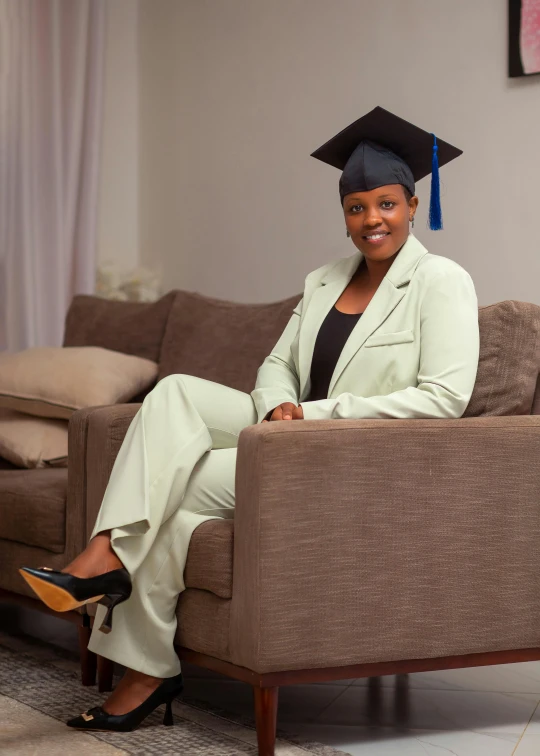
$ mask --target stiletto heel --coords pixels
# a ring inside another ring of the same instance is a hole
[[[106,634],[110,633],[112,629],[112,614],[115,607],[119,604],[126,600],[126,596],[119,594],[107,594],[96,602],[108,607],[108,609],[104,619],[99,629],[102,632]]]
[[[163,721],[163,725],[168,726],[173,726],[174,722],[173,720],[172,705],[172,700],[168,700],[166,704],[166,710]]]
[[[95,707],[68,721],[67,725],[78,729],[108,731],[119,731],[123,732],[135,730],[145,718],[160,705],[166,703],[166,709],[162,725],[169,726],[173,725],[172,701],[183,691],[182,673],[174,677],[165,679],[143,703],[128,713],[121,715],[112,715],[99,706]]]
[[[110,571],[91,578],[79,578],[72,575],[48,568],[20,568],[19,572],[32,589],[45,604],[55,611],[62,612],[69,611],[85,604],[97,602],[103,604],[109,608],[105,622],[107,629],[103,632],[110,632],[112,625],[112,611],[115,606],[130,597],[132,590],[131,577],[125,568]]]

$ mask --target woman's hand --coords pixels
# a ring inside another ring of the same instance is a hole
[[[269,421],[278,420],[293,420],[304,419],[303,412],[301,405],[296,406],[291,402],[286,402],[277,406],[273,411]],[[270,422],[266,419],[261,422]]]

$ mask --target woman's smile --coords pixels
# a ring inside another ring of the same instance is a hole
[[[386,239],[390,232],[374,232],[374,233],[364,236],[363,235],[363,239],[370,244],[375,246],[380,245],[385,242]]]

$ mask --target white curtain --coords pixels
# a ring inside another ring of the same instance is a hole
[[[62,342],[65,314],[74,293],[94,293],[96,258],[98,173],[101,137],[104,48],[104,0],[0,0],[0,348],[12,352],[35,346],[59,346]]]

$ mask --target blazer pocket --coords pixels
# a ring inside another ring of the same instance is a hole
[[[411,342],[415,342],[413,330],[409,329],[396,332],[377,333],[368,338],[364,344],[365,347],[371,347],[397,344]]]

